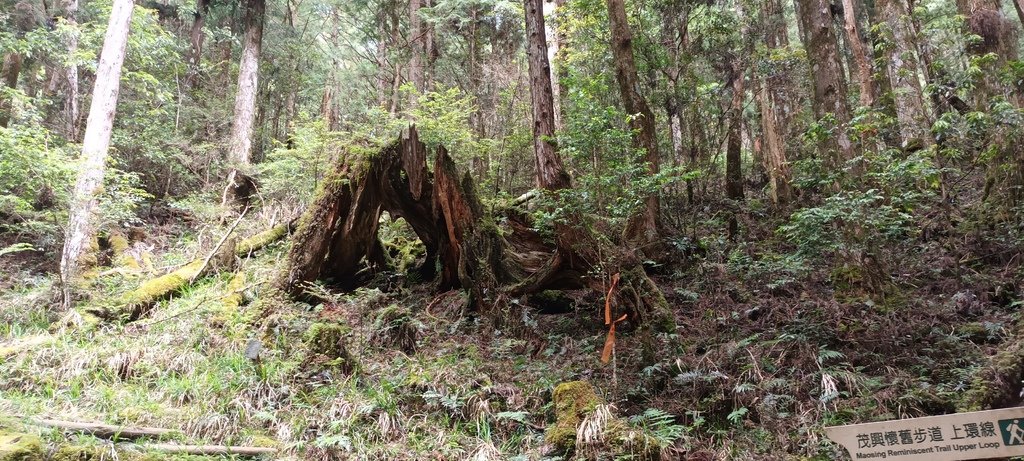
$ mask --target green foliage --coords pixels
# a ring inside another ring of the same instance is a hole
[[[322,120],[303,117],[294,126],[288,143],[279,145],[269,153],[263,162],[255,166],[260,183],[260,191],[265,199],[287,202],[292,201],[307,203],[312,199],[318,184],[333,166],[331,162],[340,147],[336,141],[337,136],[330,133]]]

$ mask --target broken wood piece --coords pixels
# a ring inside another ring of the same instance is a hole
[[[261,447],[229,446],[217,445],[188,445],[166,444],[141,444],[140,448],[168,453],[185,454],[202,456],[225,455],[236,455],[254,457],[264,455],[271,455],[277,453],[277,448]]]
[[[93,423],[36,418],[30,418],[29,422],[35,425],[59,429],[66,431],[87,433],[100,438],[115,440],[146,438],[160,438],[177,435],[184,435],[180,430],[162,428],[122,426],[97,423]]]

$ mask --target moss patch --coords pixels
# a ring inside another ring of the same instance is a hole
[[[103,450],[95,446],[66,445],[60,447],[51,457],[51,461],[97,461],[103,459]]]
[[[345,374],[350,374],[358,368],[356,360],[351,356],[346,347],[346,339],[351,330],[347,327],[336,323],[314,323],[307,331],[305,335],[305,341],[310,354],[306,362],[310,365],[316,364],[321,366],[338,369]]]
[[[553,400],[555,408],[555,423],[545,432],[545,441],[560,450],[567,451],[574,449],[577,429],[583,418],[592,413],[596,406],[602,404],[603,400],[599,397],[591,384],[585,381],[572,381],[559,384],[555,389],[553,395]]]
[[[20,433],[8,433],[0,432],[0,461],[32,461],[44,459],[41,440],[38,436]]]

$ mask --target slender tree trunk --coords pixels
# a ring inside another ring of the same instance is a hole
[[[857,75],[860,91],[859,99],[861,107],[872,107],[876,99],[875,87],[872,80],[872,67],[860,30],[854,0],[843,0],[844,20],[844,28],[857,71]]]
[[[847,87],[842,70],[836,37],[833,30],[830,3],[825,0],[799,0],[801,18],[805,35],[805,46],[811,66],[811,78],[814,92],[813,105],[815,116],[820,119],[830,114],[835,117],[837,129],[825,149],[835,153],[831,159],[832,166],[838,166],[857,155],[848,134],[851,112],[847,98]]]
[[[24,58],[19,53],[10,53],[4,56],[2,67],[0,70],[0,78],[5,86],[14,90],[17,86],[18,79]],[[13,106],[12,101],[8,98],[0,98],[0,127],[8,127],[9,121],[13,114]]]
[[[660,167],[660,160],[656,135],[654,115],[645,99],[639,92],[639,84],[632,43],[632,36],[625,10],[624,0],[606,0],[611,36],[611,47],[616,76],[624,108],[627,113],[634,116],[630,121],[631,128],[637,131],[633,141],[638,148],[644,149],[649,175],[658,175]],[[626,240],[639,244],[653,243],[659,239],[660,215],[659,197],[655,192],[646,199],[642,209],[629,220],[625,234]]]
[[[555,129],[554,98],[552,89],[550,65],[548,58],[543,9],[543,0],[524,0],[526,23],[528,66],[533,120],[533,135],[537,186],[547,190],[558,190],[570,187],[570,179],[556,150],[554,142]]]
[[[409,0],[410,38],[411,55],[409,65],[409,79],[415,88],[417,93],[410,95],[409,102],[409,111],[416,107],[418,97],[425,89],[424,67],[423,64],[426,48],[425,44],[426,40],[426,35],[423,26],[423,22],[419,15],[419,11],[422,5],[422,0]]]
[[[83,268],[95,263],[95,246],[98,199],[103,183],[107,153],[110,143],[120,84],[120,77],[126,49],[130,22],[133,10],[133,0],[114,0],[113,6],[97,69],[92,101],[82,144],[82,165],[73,191],[66,236],[61,259],[60,270],[64,309],[71,308],[73,301],[73,286],[79,279]]]
[[[1014,6],[1020,21],[1024,26],[1024,0],[1011,0]]]
[[[204,29],[206,17],[209,11],[210,0],[197,0],[196,10],[193,16],[193,22],[191,27],[190,36],[191,51],[189,55],[187,82],[188,86],[193,88],[197,85],[202,56],[203,46],[205,39],[205,34]]]
[[[550,77],[554,103],[554,121],[556,130],[564,127],[562,111],[562,91],[560,83],[561,65],[559,62],[559,52],[561,45],[560,35],[554,27],[552,20],[557,13],[564,0],[545,0],[544,5],[545,27],[545,36],[548,38],[547,43],[547,58],[551,68]]]
[[[920,69],[914,46],[915,37],[906,4],[901,0],[878,0],[877,4],[884,22],[887,26],[885,54],[886,58],[886,72],[893,89],[894,107],[900,127],[900,139],[903,149],[914,149],[933,145],[933,139],[929,132],[929,119],[925,109],[923,93],[920,78]]]
[[[743,66],[738,59],[732,65],[732,87],[733,93],[730,107],[726,157],[726,197],[735,204],[742,201],[744,197],[742,170],[742,138],[743,104],[745,91]],[[738,232],[738,224],[736,216],[737,211],[733,210],[728,226],[728,234],[731,239],[735,239]]]
[[[244,16],[245,33],[239,72],[237,90],[232,127],[230,161],[239,166],[244,166],[250,164],[252,159],[252,147],[258,88],[258,78],[265,9],[265,0],[246,0]]]
[[[756,96],[760,107],[763,143],[762,159],[768,178],[770,199],[776,204],[786,203],[792,198],[791,175],[787,159],[785,140],[788,135],[791,78],[787,70],[783,69],[770,74],[761,76],[761,82]],[[766,25],[766,43],[770,50],[788,47],[787,27],[781,0],[768,0],[765,4],[764,14]]]
[[[65,135],[72,143],[78,139],[79,100],[79,74],[77,65],[73,64],[66,69],[67,91],[65,103]],[[78,44],[77,16],[79,0],[66,0],[65,5],[65,19],[72,29],[67,45],[69,56],[77,54]]]

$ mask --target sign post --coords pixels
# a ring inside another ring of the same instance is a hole
[[[846,448],[853,460],[872,459],[894,459],[902,461],[922,460],[933,461],[955,461],[1016,456],[1024,456],[1024,407],[964,413],[833,427],[826,427],[825,432],[830,439]]]

